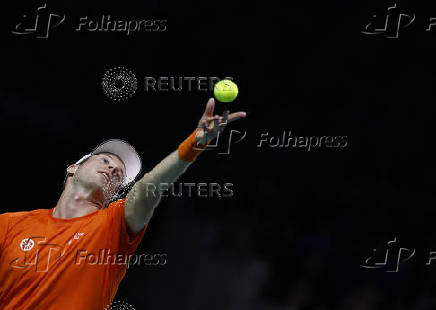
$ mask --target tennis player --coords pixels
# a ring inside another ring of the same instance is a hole
[[[102,310],[111,303],[126,272],[127,267],[126,260],[131,258],[140,242],[156,207],[160,200],[163,187],[159,184],[175,182],[178,178],[216,136],[231,122],[246,116],[245,112],[231,113],[225,111],[222,116],[213,115],[215,103],[211,97],[208,102],[197,127],[191,135],[179,145],[177,149],[165,158],[149,172],[136,181],[137,176],[141,171],[141,159],[132,146],[123,140],[111,139],[101,144],[90,153],[68,167],[63,191],[55,207],[51,209],[40,209],[31,211],[0,214],[0,309],[7,310],[29,309],[36,310]],[[123,190],[128,192],[124,199],[118,196]]]

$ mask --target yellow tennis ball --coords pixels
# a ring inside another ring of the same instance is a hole
[[[226,79],[220,81],[215,85],[214,90],[214,95],[217,100],[221,102],[230,102],[234,101],[238,94],[238,87],[233,81]]]

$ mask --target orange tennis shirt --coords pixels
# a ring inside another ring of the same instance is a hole
[[[38,310],[77,310],[102,310],[112,302],[121,281],[125,275],[129,261],[143,237],[147,225],[133,237],[129,237],[124,215],[125,199],[120,199],[112,203],[106,208],[81,217],[70,219],[59,219],[52,216],[53,209],[42,209],[25,212],[0,214],[0,309],[5,310],[33,309]]]

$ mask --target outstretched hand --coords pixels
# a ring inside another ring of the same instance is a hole
[[[229,114],[229,110],[224,111],[222,116],[217,115],[213,115],[214,110],[215,106],[215,102],[214,98],[210,98],[207,103],[204,114],[202,116],[197,126],[196,141],[199,144],[204,145],[212,140],[217,137],[217,135],[223,131],[228,123],[235,121],[242,118],[246,117],[246,113],[242,111]]]

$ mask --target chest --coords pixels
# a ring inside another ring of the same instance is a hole
[[[93,259],[104,254],[104,252],[110,249],[110,241],[100,228],[102,228],[89,223],[76,223],[67,225],[42,223],[31,228],[23,223],[15,226],[8,232],[4,248],[2,252],[2,263],[9,266],[2,266],[12,270],[33,270],[36,272],[48,272],[53,269],[65,264],[72,265],[77,265],[85,259]]]

